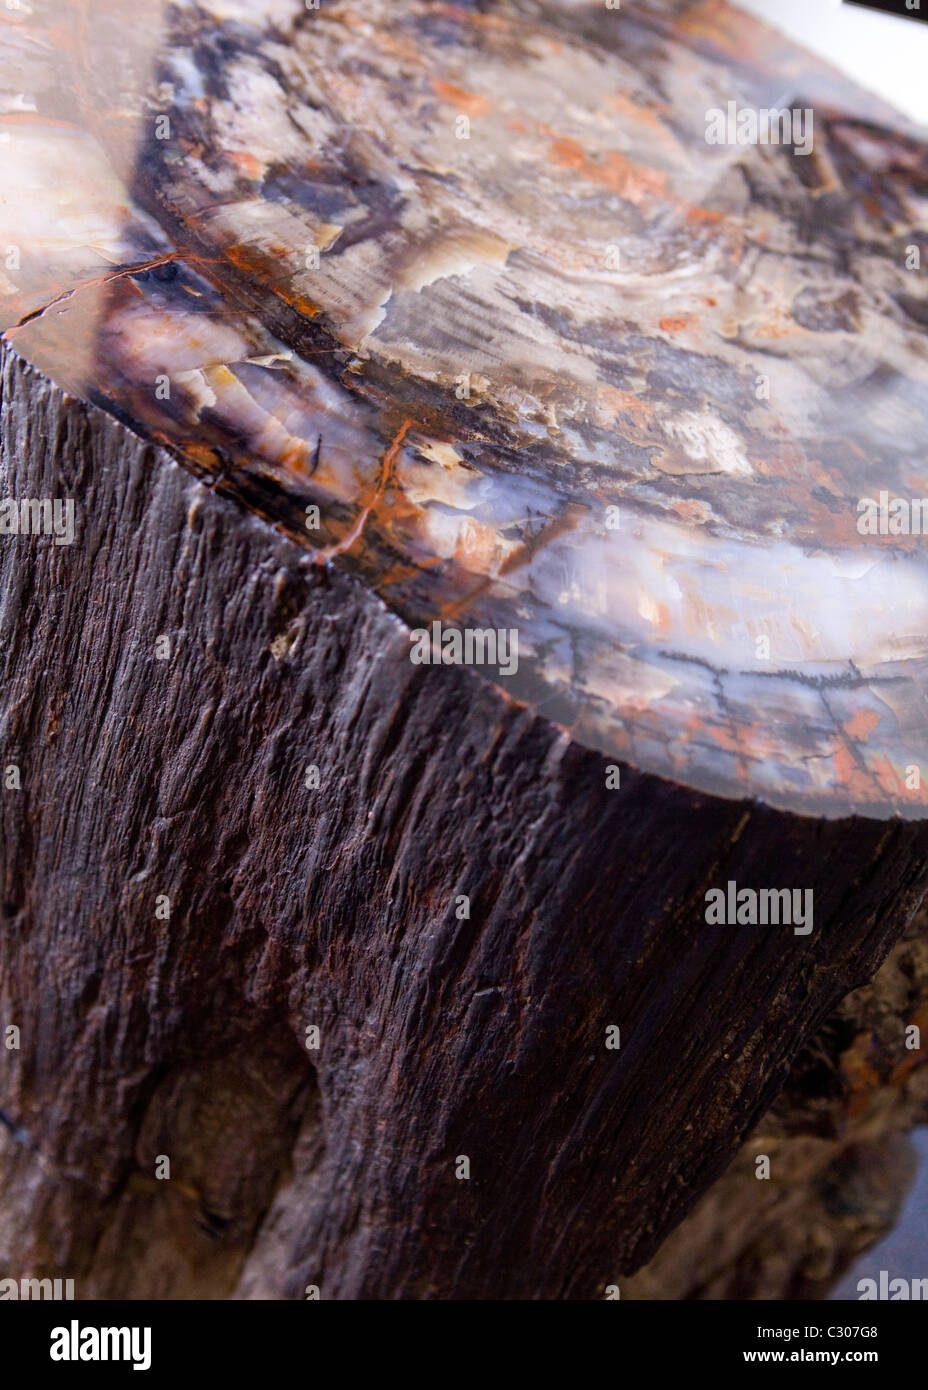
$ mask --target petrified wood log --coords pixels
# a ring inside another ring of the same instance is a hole
[[[917,535],[861,535],[857,502],[879,492],[921,496],[928,403],[923,304],[913,271],[927,167],[919,133],[748,18],[719,4],[473,5],[218,0],[126,11],[116,0],[56,0],[31,17],[16,12],[0,34],[8,97],[0,131],[7,186],[2,351],[3,582],[1,1020],[20,1044],[0,1051],[0,1271],[74,1276],[80,1295],[431,1298],[596,1298],[643,1262],[724,1166],[777,1093],[803,1040],[840,998],[874,971],[927,891],[925,558]],[[706,109],[783,98],[817,115],[814,150],[707,145]],[[508,668],[410,660],[433,625],[516,635]],[[707,895],[729,887],[801,894],[802,925],[707,920]],[[46,534],[44,500],[59,502],[60,535]]]

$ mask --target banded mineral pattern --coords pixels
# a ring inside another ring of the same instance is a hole
[[[928,156],[919,131],[751,18],[718,3],[648,0],[616,10],[570,3],[469,4],[270,0],[146,4],[127,22],[118,0],[26,0],[0,13],[3,278],[0,310],[7,343],[69,390],[92,399],[370,586],[409,623],[518,629],[519,669],[499,684],[591,748],[699,789],[821,815],[924,816],[928,784],[910,772],[928,760],[928,567],[921,535],[860,535],[857,504],[867,497],[928,498],[928,305],[910,251],[927,249]],[[707,144],[706,113],[731,102],[813,110],[814,148]]]

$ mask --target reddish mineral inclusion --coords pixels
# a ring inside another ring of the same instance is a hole
[[[59,385],[98,404],[361,580],[410,623],[519,630],[519,672],[498,684],[585,743],[634,766],[707,791],[818,815],[923,816],[928,803],[928,536],[859,534],[861,498],[928,498],[928,296],[923,288],[928,160],[922,132],[760,23],[720,3],[643,0],[614,12],[600,5],[467,5],[328,0],[316,11],[289,0],[139,6],[128,18],[124,0],[56,1],[2,12],[0,299],[6,341]],[[707,113],[731,103],[814,111],[813,150],[706,143]]]

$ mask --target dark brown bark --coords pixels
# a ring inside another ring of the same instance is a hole
[[[730,1166],[662,1245],[653,1260],[623,1285],[623,1297],[634,1299],[815,1299],[827,1297],[851,1264],[898,1225],[920,1158],[908,1132],[928,1123],[928,1056],[921,1042],[928,1023],[928,911],[921,909],[872,981],[848,995],[799,1053],[784,1088]],[[770,1158],[769,1179],[758,1180],[758,1155]],[[888,1250],[877,1262],[875,1251],[871,1267],[882,1267],[891,1260]],[[918,1207],[901,1221],[919,1223]]]
[[[94,407],[67,397],[4,346],[2,461],[10,496],[74,496],[78,535],[70,548],[45,537],[8,537],[2,547],[2,762],[22,768],[22,788],[2,794],[1,1023],[21,1028],[20,1051],[0,1050],[0,1103],[11,1127],[0,1132],[0,1269],[75,1276],[79,1295],[301,1297],[311,1283],[327,1298],[596,1298],[647,1257],[723,1167],[779,1090],[801,1042],[841,996],[873,971],[926,890],[928,827],[918,822],[808,819],[755,804],[710,797],[624,767],[620,790],[606,790],[604,761],[467,669],[411,665],[406,627],[354,579],[329,569]],[[707,925],[704,893],[728,881],[814,890],[814,932]],[[171,1157],[171,1182],[154,1178],[156,1155]],[[322,1030],[317,1053],[302,1045],[309,1024]],[[320,766],[321,788],[304,787],[306,765]],[[621,1027],[621,1050],[606,1050],[607,1026]],[[170,896],[170,920],[155,918],[157,895]],[[171,658],[156,659],[158,635],[170,637]],[[460,894],[470,897],[470,920],[454,916]],[[470,1179],[455,1177],[458,1156],[470,1158]]]

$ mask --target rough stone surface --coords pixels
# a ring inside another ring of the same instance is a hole
[[[633,1299],[800,1299],[825,1297],[855,1259],[895,1226],[916,1170],[917,1156],[907,1132],[928,1122],[928,1055],[924,1043],[928,1022],[928,913],[919,912],[872,982],[852,992],[802,1050],[779,1097],[726,1171],[643,1270],[622,1284],[622,1297]],[[771,1157],[771,1180],[757,1181],[755,1160],[760,1153]],[[906,1046],[907,1028],[919,1028],[919,1047]]]
[[[2,546],[2,762],[21,766],[22,790],[2,793],[0,1021],[21,1028],[21,1051],[0,1050],[0,1268],[76,1277],[80,1294],[298,1296],[313,1282],[330,1298],[592,1298],[647,1257],[717,1174],[779,1090],[804,1035],[877,965],[926,889],[926,828],[910,822],[815,821],[698,794],[624,768],[621,793],[605,791],[605,762],[468,670],[412,666],[404,625],[352,579],[314,565],[303,552],[92,406],[68,398],[3,348],[2,475],[11,496],[74,495],[79,517],[73,546],[22,536]],[[703,893],[715,882],[781,880],[787,864],[792,881],[815,892],[815,932],[706,926]],[[152,1184],[157,1155],[172,1157],[172,1183]],[[303,1048],[306,1026],[322,1029],[318,1054]],[[606,1026],[621,1026],[621,1050],[605,1050]],[[306,765],[320,766],[322,787],[304,788]],[[470,896],[470,920],[455,918],[458,894]],[[470,1157],[471,1180],[455,1179],[458,1156]],[[170,637],[171,659],[155,658],[157,636]],[[159,894],[170,896],[170,920],[155,917]]]

